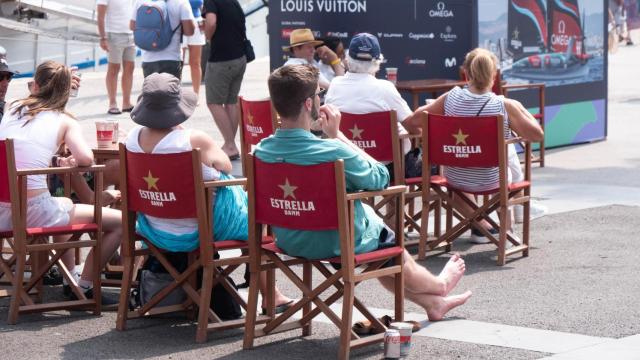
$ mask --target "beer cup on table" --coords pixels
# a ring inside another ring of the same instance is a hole
[[[95,123],[96,127],[96,131],[97,147],[100,148],[109,148],[112,146],[112,142],[114,135],[114,130],[113,125],[111,121],[103,120],[97,120]]]
[[[384,70],[386,70],[386,74],[387,80],[395,84],[397,83],[398,76],[397,78],[398,69],[394,67],[388,67]]]

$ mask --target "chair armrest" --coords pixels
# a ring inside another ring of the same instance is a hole
[[[40,168],[25,170],[17,170],[16,173],[18,176],[39,175],[62,174],[82,172],[103,172],[105,168],[105,165],[91,165],[93,166],[79,167],[58,167]]]
[[[403,185],[396,186],[392,186],[382,190],[376,191],[365,191],[353,193],[348,193],[346,197],[348,201],[370,198],[377,196],[386,196],[398,194],[405,192],[407,187]]]
[[[512,138],[505,140],[505,144],[507,145],[509,144],[513,144],[525,142],[529,142],[520,137],[516,137]]]
[[[545,87],[545,83],[535,83],[531,84],[509,84],[503,85],[500,87],[504,90],[514,90],[535,89],[541,89]]]
[[[243,186],[247,184],[247,179],[245,178],[238,178],[240,179],[221,180],[209,181],[205,181],[204,184],[205,188],[214,188],[228,186],[239,185],[243,185]]]

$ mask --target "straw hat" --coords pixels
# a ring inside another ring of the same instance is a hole
[[[315,40],[315,38],[311,30],[307,28],[301,29],[296,29],[291,32],[290,37],[290,46],[283,46],[283,51],[288,52],[286,51],[291,51],[291,48],[311,43],[315,46],[323,44],[323,42],[319,40]]]

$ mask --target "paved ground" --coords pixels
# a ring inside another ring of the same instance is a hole
[[[640,311],[635,303],[640,286],[636,275],[640,269],[635,252],[636,230],[640,225],[640,152],[637,140],[640,130],[636,114],[640,107],[640,94],[637,83],[629,80],[640,78],[636,60],[640,57],[640,47],[621,47],[615,56],[610,57],[609,132],[607,141],[552,150],[548,152],[547,168],[534,170],[534,196],[550,209],[550,214],[532,222],[532,243],[534,247],[529,258],[515,260],[500,268],[495,266],[495,251],[489,246],[471,246],[462,239],[454,248],[465,256],[468,271],[458,286],[459,291],[470,289],[475,294],[466,305],[451,312],[447,321],[429,324],[414,336],[414,346],[410,358],[465,359],[535,359],[549,357],[560,359],[640,358]],[[258,350],[241,351],[241,331],[235,330],[211,335],[207,344],[199,345],[194,343],[195,327],[181,317],[131,321],[127,332],[114,331],[115,313],[107,313],[97,318],[81,312],[60,312],[51,314],[23,316],[15,327],[0,321],[1,359],[27,358],[22,351],[28,350],[30,358],[100,359],[123,358],[191,358],[198,357],[231,359],[274,358],[310,359],[334,357],[338,333],[322,319],[317,322],[313,336],[304,339],[288,333],[257,341]],[[80,96],[70,102],[70,111],[77,115],[88,139],[94,136],[93,120],[107,118],[101,72],[86,72]],[[241,93],[251,97],[266,97],[267,63],[264,59],[251,64]],[[383,289],[373,282],[359,287],[357,294],[379,314],[389,313],[393,306],[389,298],[379,295]],[[205,106],[201,104],[187,125],[204,130],[221,139]],[[353,352],[353,358],[381,358],[381,347],[375,346]],[[439,270],[446,260],[447,254],[428,258],[423,264],[433,271]],[[11,86],[9,97],[17,97],[26,91],[25,80],[16,80]],[[422,320],[426,317],[414,304],[406,304],[407,317]],[[297,296],[285,280],[278,282],[287,295]],[[0,299],[0,318],[6,317],[8,301]],[[124,130],[133,125],[124,115],[119,117]],[[136,73],[135,90],[140,88],[142,73]],[[47,296],[58,297],[61,290],[52,289]]]

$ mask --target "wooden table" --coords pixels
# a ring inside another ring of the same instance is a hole
[[[457,86],[463,87],[468,83],[462,80],[440,79],[426,79],[422,80],[397,81],[396,88],[400,91],[410,92],[413,100],[413,110],[417,109],[420,105],[419,100],[419,95],[422,93],[431,93],[434,99],[440,93],[448,91]]]
[[[95,145],[92,149],[94,156],[96,164],[102,164],[104,161],[114,159],[119,159],[119,151],[118,144],[113,144],[112,147],[106,148],[98,148]]]

